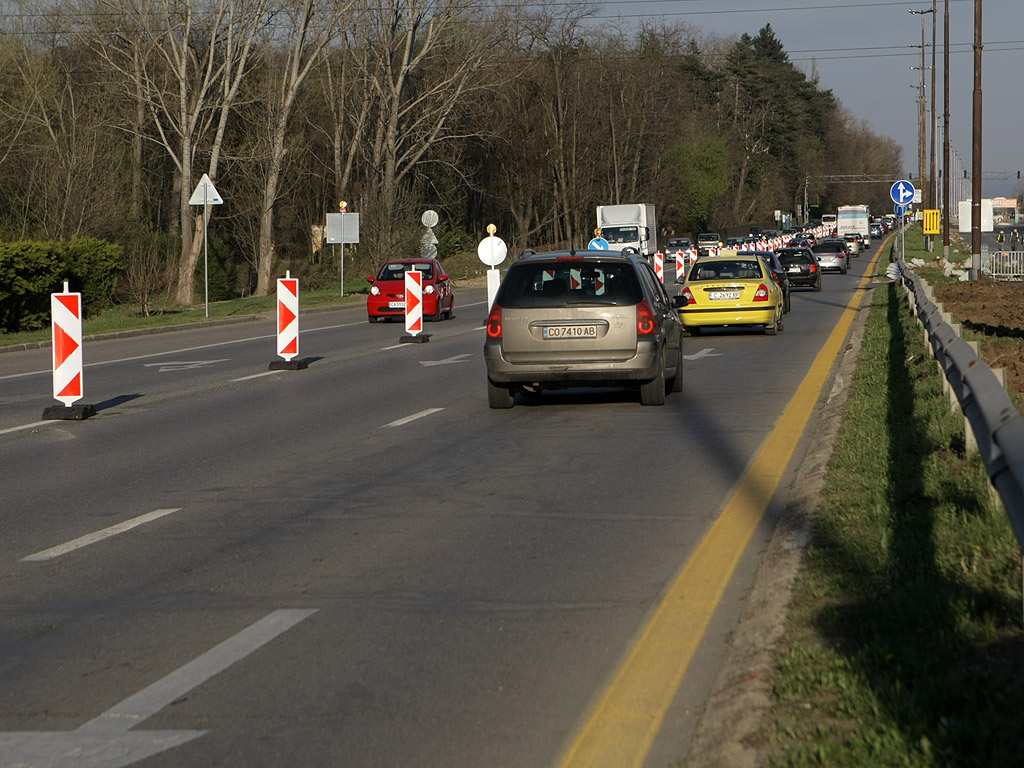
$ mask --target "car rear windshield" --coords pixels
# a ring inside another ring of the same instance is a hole
[[[497,301],[504,308],[529,308],[597,305],[602,306],[621,306],[638,304],[644,297],[634,266],[628,262],[611,263],[597,262],[558,262],[538,261],[513,265],[501,285]]]
[[[811,247],[814,253],[835,253],[842,250],[840,246],[836,244],[823,243],[821,244],[817,244]]]
[[[781,250],[776,252],[776,255],[783,265],[788,266],[792,264],[796,264],[807,263],[813,259],[810,253],[804,250]]]
[[[764,276],[759,260],[753,259],[738,260],[726,259],[715,259],[710,261],[699,262],[692,267],[688,277],[689,281],[704,280],[729,279],[758,279]]]
[[[418,271],[423,273],[423,278],[427,280],[433,279],[433,267],[430,263],[422,262],[390,262],[384,264],[377,277],[377,280],[395,280],[404,279],[404,273],[407,271]]]

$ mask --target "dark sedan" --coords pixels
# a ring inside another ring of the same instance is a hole
[[[816,291],[821,291],[821,271],[818,266],[817,261],[811,249],[806,247],[792,247],[776,251],[776,256],[786,270],[791,287],[809,287]]]

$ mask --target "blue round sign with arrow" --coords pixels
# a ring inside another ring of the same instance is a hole
[[[900,180],[891,185],[890,194],[892,200],[896,205],[907,206],[913,201],[916,190],[911,182],[907,180]]]

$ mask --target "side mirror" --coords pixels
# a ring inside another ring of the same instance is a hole
[[[373,277],[367,277],[367,282],[372,284],[373,283],[375,282],[375,278]]]
[[[438,279],[441,281],[447,281],[449,278],[447,274],[445,273],[440,273]]]
[[[672,300],[672,304],[673,308],[678,309],[688,306],[688,301],[685,296],[680,294],[675,296]]]

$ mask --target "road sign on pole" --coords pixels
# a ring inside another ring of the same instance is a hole
[[[916,190],[911,182],[907,180],[899,180],[892,185],[890,191],[890,196],[893,202],[896,204],[905,206],[913,202]]]
[[[209,281],[208,258],[208,239],[207,235],[209,214],[209,205],[221,205],[223,201],[208,174],[204,173],[200,181],[196,187],[189,201],[190,206],[203,206],[204,274],[205,315],[209,318]]]
[[[497,227],[492,223],[487,226],[488,237],[484,238],[478,245],[478,256],[483,263],[491,268],[487,273],[488,303],[488,311],[493,304],[500,284],[500,274],[496,267],[503,262],[507,255],[507,245],[501,238],[496,236]]]

